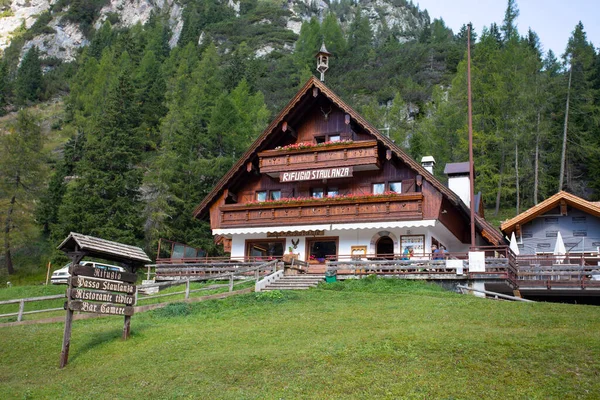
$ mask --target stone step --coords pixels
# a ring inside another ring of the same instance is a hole
[[[279,284],[275,284],[275,283],[266,287],[271,288],[305,288],[316,287],[316,285],[293,285]]]
[[[324,275],[289,275],[283,277],[272,283],[268,285],[262,290],[304,290],[308,289],[312,287],[316,287],[320,282],[324,281]]]

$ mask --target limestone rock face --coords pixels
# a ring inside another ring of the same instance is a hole
[[[11,33],[20,28],[22,24],[25,24],[26,28],[30,28],[35,22],[40,14],[48,10],[51,4],[55,3],[57,0],[13,0],[9,7],[4,10],[8,16],[0,17],[0,49],[6,48],[10,43]]]
[[[177,45],[183,26],[183,8],[186,3],[182,0],[110,0],[101,10],[93,26],[97,29],[110,17],[118,16],[117,26],[128,27],[138,23],[145,24],[153,12],[168,16],[170,27],[173,33],[170,42],[171,48]],[[362,14],[369,19],[373,31],[376,35],[384,28],[389,29],[401,41],[411,39],[430,21],[426,14],[418,12],[414,7],[394,5],[394,0],[358,0]],[[54,57],[66,61],[73,61],[79,48],[90,43],[76,24],[62,21],[62,13],[53,13],[45,33],[38,35],[24,45],[22,55],[33,46],[38,46],[43,58]],[[280,5],[289,12],[284,21],[287,28],[298,35],[303,22],[315,17],[321,21],[332,9],[337,13],[343,29],[347,29],[353,20],[357,6],[353,5],[343,11],[336,9],[328,0],[284,0]],[[12,0],[9,11],[4,13],[5,17],[0,17],[0,50],[10,45],[11,34],[24,24],[26,28],[30,28],[40,14],[50,9],[58,0]],[[275,50],[292,51],[293,43],[274,43],[262,43],[256,51],[257,56],[264,56]],[[240,0],[219,0],[234,10],[236,16],[240,17],[241,5]],[[272,22],[266,18],[255,23],[267,25]]]
[[[76,24],[70,23],[61,23],[58,19],[54,19],[47,25],[56,32],[52,34],[45,34],[39,35],[24,44],[21,54],[24,55],[31,47],[36,46],[39,50],[43,58],[57,58],[67,62],[74,61],[77,54],[77,50],[81,47],[89,44],[89,42]]]

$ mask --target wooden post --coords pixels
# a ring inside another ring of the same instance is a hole
[[[189,278],[186,282],[185,297],[186,300],[189,299],[190,291],[190,281]]]
[[[47,267],[47,273],[45,285],[47,286],[48,284],[50,273],[51,263],[49,260]]]
[[[18,322],[22,321],[22,320],[24,309],[25,302],[22,298],[19,304],[19,310],[17,320]]]
[[[255,272],[255,279],[257,283],[259,280],[259,269],[256,269]]]
[[[64,329],[63,340],[60,359],[60,369],[64,368],[68,362],[68,356],[70,344],[73,316],[73,312],[70,306],[71,301],[68,297],[65,303],[66,309],[65,327]],[[71,260],[71,264],[68,269],[71,276],[68,281],[67,293],[70,293],[71,289],[73,289],[73,284],[72,282],[74,266],[79,264],[85,255],[85,252],[80,251],[79,246],[75,246],[75,250],[67,255]]]
[[[66,305],[67,307],[63,340],[61,353],[60,360],[60,369],[64,368],[68,362],[68,356],[70,344],[72,323],[73,317],[73,311],[69,309],[67,301]]]
[[[131,316],[125,316],[124,319],[123,335],[122,338],[123,340],[127,340],[130,336],[130,330],[131,320]]]
[[[231,273],[229,283],[229,292],[232,292],[233,290],[233,273]]]
[[[150,266],[147,266],[147,280],[150,280]]]

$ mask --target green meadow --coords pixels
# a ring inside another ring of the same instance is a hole
[[[253,293],[197,303],[173,303],[165,308],[133,315],[131,340],[121,341],[122,317],[107,317],[74,322],[68,366],[61,371],[58,367],[63,330],[63,323],[7,327],[0,328],[0,391],[2,399],[47,398],[240,399],[355,398],[456,399],[597,399],[600,391],[600,308],[592,306],[494,301],[447,292],[434,285],[396,280],[368,279],[326,285],[306,291]]]

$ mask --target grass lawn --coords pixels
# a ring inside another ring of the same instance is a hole
[[[598,398],[600,389],[600,308],[592,306],[501,302],[454,294],[419,282],[365,280],[331,284],[307,291],[254,293],[225,299],[191,304],[174,304],[166,308],[136,315],[132,318],[132,337],[127,343],[120,340],[123,319],[115,317],[74,322],[69,365],[63,370],[58,369],[63,324],[0,328],[0,392],[3,398],[195,398],[268,399],[326,398],[502,399]]]
[[[60,294],[64,295],[67,289],[67,285],[53,285],[36,285],[16,286],[0,290],[0,301],[44,296]],[[146,298],[146,296],[140,296],[136,305],[142,306],[151,304],[184,300],[185,295],[179,292],[185,291],[185,284],[181,284],[175,286],[164,288],[159,292],[163,297],[153,298]],[[204,282],[192,282],[190,285],[190,298],[205,296],[219,293],[228,292],[228,286],[227,281],[206,281]],[[58,308],[62,308],[66,299],[61,298],[59,299],[29,302],[25,303],[25,307],[24,311],[28,311]],[[64,311],[54,311],[24,315],[24,320],[44,319],[49,317],[64,316]],[[18,313],[19,304],[0,305],[0,314]],[[254,286],[254,280],[246,282],[240,281],[235,283],[234,290],[238,290]],[[12,322],[17,321],[17,316],[12,316],[8,317],[0,317],[0,323]],[[209,289],[210,286],[221,285],[221,287]],[[204,288],[200,291],[193,290]]]

